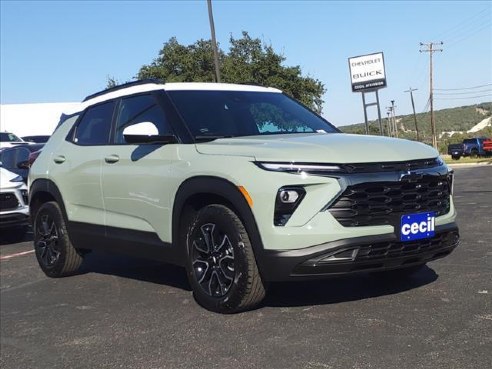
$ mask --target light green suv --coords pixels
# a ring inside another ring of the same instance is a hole
[[[48,276],[59,277],[75,273],[90,249],[106,249],[159,260],[185,266],[196,301],[209,310],[226,313],[243,311],[257,306],[263,300],[268,282],[322,277],[355,272],[382,272],[402,275],[414,272],[427,262],[447,255],[458,245],[459,237],[452,198],[453,177],[434,149],[421,143],[382,137],[343,134],[328,122],[277,89],[242,85],[195,83],[159,83],[147,80],[134,82],[103,91],[86,98],[77,109],[62,115],[59,125],[30,171],[30,207],[34,225],[34,246],[40,266]]]

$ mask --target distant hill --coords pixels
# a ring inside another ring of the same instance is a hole
[[[436,130],[440,151],[444,152],[449,143],[461,142],[463,138],[471,137],[492,136],[492,130],[491,119],[488,124],[483,120],[492,116],[492,101],[479,104],[459,107],[434,111],[434,115],[436,124]],[[400,138],[416,140],[416,135],[415,126],[413,114],[397,116],[396,119]],[[431,143],[430,113],[421,113],[417,115],[417,123],[419,128],[420,140],[427,143]],[[345,133],[365,134],[365,123],[356,124],[337,127]],[[379,124],[376,119],[369,122],[369,133],[379,135]],[[467,133],[480,122],[483,122],[479,127],[485,126],[483,129],[473,132]],[[386,131],[387,120],[385,115],[383,119],[383,130]]]

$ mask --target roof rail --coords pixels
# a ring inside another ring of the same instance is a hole
[[[245,82],[241,82],[238,84],[243,85],[248,85],[262,87],[267,87],[262,84],[254,81],[247,81]]]
[[[164,82],[158,79],[141,79],[143,80],[138,80],[111,87],[96,93],[86,96],[83,101],[84,102],[91,99],[105,94],[111,92],[130,87],[140,85],[152,83],[153,84],[160,84]]]

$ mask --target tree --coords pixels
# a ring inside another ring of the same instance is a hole
[[[231,35],[230,40],[230,49],[228,54],[219,49],[219,58],[222,80],[228,83],[248,83],[279,88],[289,95],[300,101],[317,112],[321,114],[323,101],[322,96],[325,91],[324,85],[320,81],[309,76],[303,76],[300,66],[287,66],[283,65],[286,59],[283,55],[276,53],[271,45],[265,45],[259,38],[251,38],[248,33],[243,31],[242,38],[236,39]],[[181,45],[174,36],[165,43],[158,56],[151,64],[142,66],[137,75],[137,79],[154,78],[169,82],[215,82],[215,75],[212,44],[210,40],[199,40],[189,46]]]

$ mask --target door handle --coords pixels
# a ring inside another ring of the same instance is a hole
[[[120,159],[118,155],[111,155],[106,157],[105,158],[105,162],[109,164],[115,163],[119,161],[119,159]]]
[[[60,155],[53,157],[53,161],[57,164],[61,164],[64,163],[66,159],[65,156],[61,155]]]

